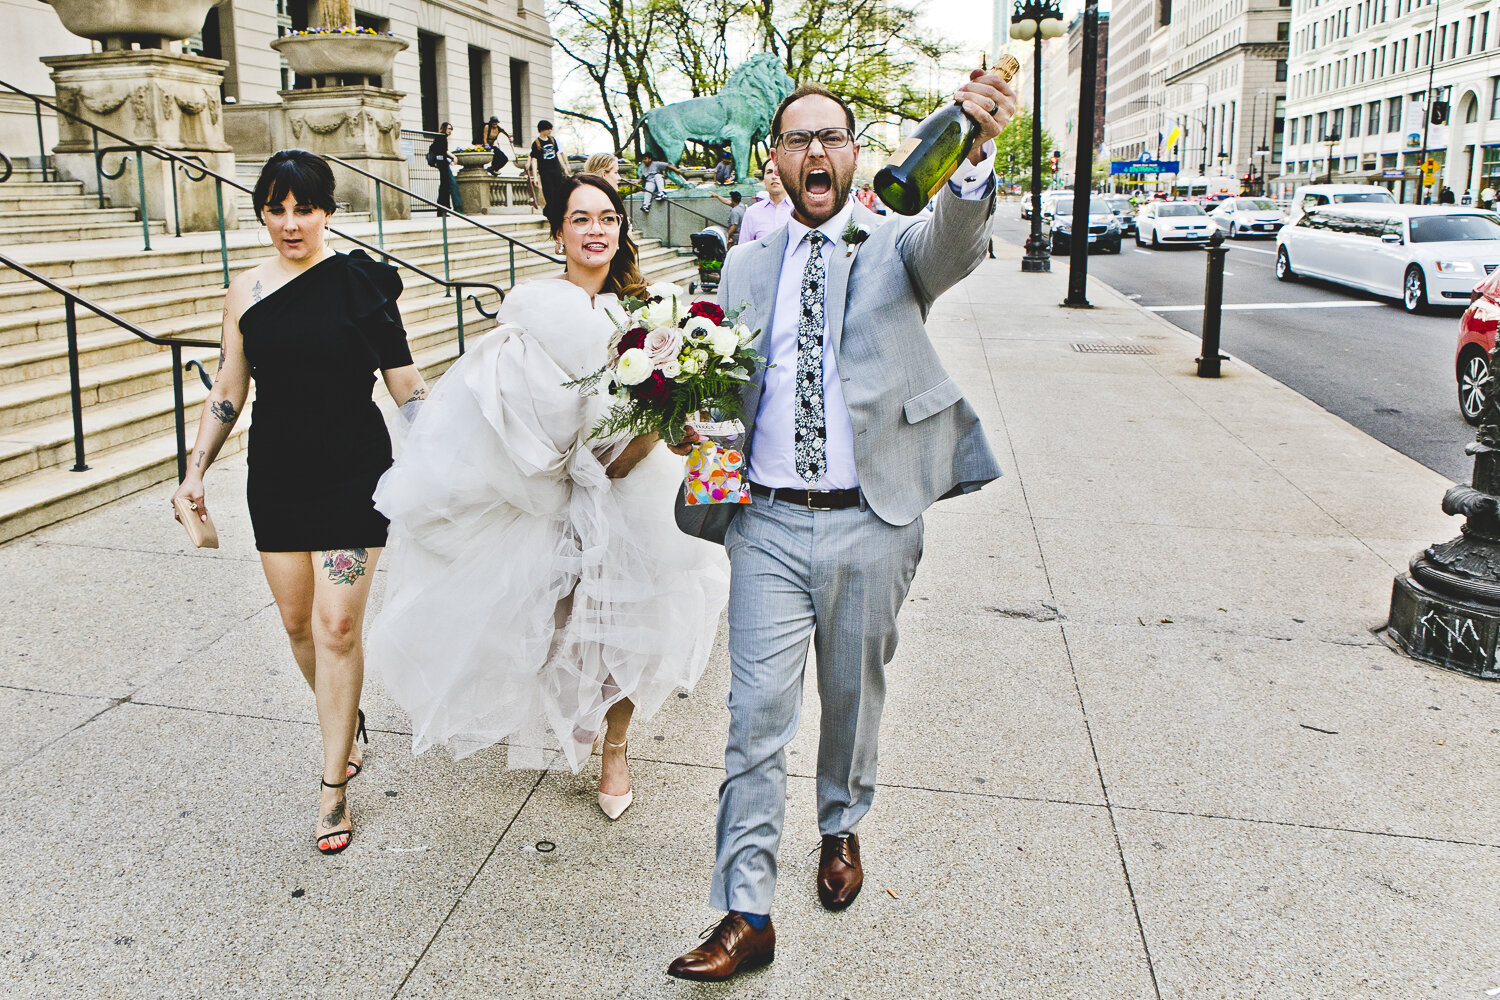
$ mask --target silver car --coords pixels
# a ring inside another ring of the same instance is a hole
[[[1276,277],[1288,281],[1303,276],[1336,282],[1378,295],[1399,299],[1409,312],[1419,312],[1433,305],[1467,306],[1474,287],[1500,267],[1500,215],[1479,209],[1453,206],[1349,204],[1324,206],[1305,213],[1278,235]]]
[[[1219,228],[1231,239],[1242,237],[1257,237],[1274,238],[1285,224],[1285,215],[1272,199],[1255,197],[1237,197],[1225,199],[1209,213]]]

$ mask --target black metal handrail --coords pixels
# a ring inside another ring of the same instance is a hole
[[[8,181],[13,172],[13,165],[11,159],[2,151],[0,151],[0,165],[3,165],[4,171],[3,175],[0,175],[0,183]]]
[[[451,215],[463,222],[499,237],[507,242],[509,253],[509,275],[511,285],[515,284],[515,255],[517,246],[552,263],[563,264],[564,259],[543,251],[479,221],[461,212],[440,204],[332,154],[324,154],[324,158],[374,181],[375,209],[378,241],[383,248],[383,217],[380,193],[382,187],[388,187],[435,209],[442,223],[445,275],[449,270],[449,256],[447,218]]]
[[[666,203],[665,235],[661,238],[664,246],[675,247],[691,244],[678,243],[673,240],[673,212],[685,213],[698,219],[708,226],[723,226],[725,225],[700,212],[677,203],[672,199],[664,195],[657,199],[657,204]],[[631,214],[632,225],[643,230],[644,224],[638,221],[640,215],[644,214],[635,200],[631,199],[628,203]]]
[[[152,334],[84,296],[38,273],[0,252],[0,263],[64,297],[68,347],[75,462],[72,471],[78,472],[87,471],[82,417],[81,379],[75,306],[80,305],[144,341],[157,345],[170,347],[172,354],[178,478],[182,479],[186,472],[185,402],[184,398],[182,352],[183,347],[219,347],[218,342],[180,338],[162,338]]]

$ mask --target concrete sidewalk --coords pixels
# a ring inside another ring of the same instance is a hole
[[[614,826],[593,805],[596,768],[579,775],[507,772],[499,750],[455,764],[439,754],[412,759],[403,717],[373,682],[364,699],[375,741],[351,796],[358,835],[351,851],[325,860],[311,846],[319,754],[312,702],[291,660],[253,550],[238,456],[208,478],[224,549],[192,552],[168,512],[164,485],[1,548],[0,757],[7,792],[0,806],[0,997],[295,997],[1220,998],[1473,998],[1500,984],[1492,927],[1500,894],[1500,687],[1411,662],[1378,641],[1393,578],[1417,550],[1458,530],[1438,508],[1446,482],[1261,374],[1231,362],[1218,382],[1193,377],[1194,341],[1095,282],[1092,312],[1060,310],[1067,274],[1020,275],[1017,248],[997,243],[1001,255],[939,301],[929,328],[986,425],[1007,477],[976,495],[940,504],[927,516],[926,555],[904,615],[882,736],[881,791],[861,832],[868,876],[862,898],[842,915],[822,912],[814,895],[816,698],[809,696],[794,749],[774,966],[719,988],[677,983],[662,971],[716,916],[706,903],[726,719],[723,639],[700,686],[631,732],[637,805]],[[1086,341],[1143,348],[1147,354],[1078,353]]]

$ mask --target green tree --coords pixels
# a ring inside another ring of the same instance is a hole
[[[646,110],[682,98],[718,93],[734,68],[730,53],[767,51],[779,57],[792,80],[821,82],[846,97],[860,120],[920,119],[932,110],[939,96],[912,85],[925,61],[936,61],[951,53],[953,48],[921,31],[917,5],[896,0],[549,0],[547,9],[557,45],[571,65],[562,78],[581,72],[589,82],[589,96],[572,107],[557,107],[557,113],[597,124],[609,133],[618,155],[629,145],[639,151],[638,129]]]
[[[1032,182],[1030,169],[1032,161],[1032,116],[1029,110],[1020,108],[996,140],[997,153],[995,161],[996,172],[1008,182],[1021,184],[1024,191],[1030,191]],[[1041,133],[1041,149],[1040,162],[1043,188],[1048,182],[1052,174],[1047,168],[1047,159],[1056,146],[1054,137],[1044,128]]]

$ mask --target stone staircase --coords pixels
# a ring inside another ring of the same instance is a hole
[[[64,308],[60,296],[8,268],[0,267],[0,541],[10,539],[176,476],[176,450],[170,349],[147,343],[84,309],[77,312],[87,471],[73,473],[73,440]],[[148,254],[141,252],[138,221],[132,238],[8,246],[6,254],[160,337],[218,341],[223,291],[218,234],[165,235]],[[405,287],[400,304],[414,358],[429,380],[439,376],[457,356],[455,303],[443,287],[403,268]],[[509,252],[504,241],[473,227],[449,223],[450,275],[510,287]],[[385,249],[433,273],[443,275],[442,235],[436,220],[386,223]],[[641,245],[641,266],[649,281],[670,280],[685,285],[696,273],[692,260],[651,240]],[[550,250],[551,241],[539,216],[489,216],[486,223],[533,246]],[[230,276],[267,257],[263,231],[230,232]],[[184,374],[190,446],[206,390],[194,371]],[[557,272],[557,265],[518,251],[515,280]],[[465,339],[483,334],[493,324],[465,300]],[[212,372],[218,362],[214,348],[183,348],[184,360],[200,360]],[[375,224],[342,222],[349,233],[374,244]],[[242,419],[221,455],[242,448],[249,419]],[[28,215],[29,203],[16,213],[0,210],[0,234],[15,217]],[[335,238],[334,248],[347,252],[354,244]],[[492,310],[497,300],[490,292],[481,297]],[[38,190],[39,198],[68,197]],[[376,397],[388,405],[382,385]]]
[[[82,182],[53,180],[43,181],[41,169],[17,166],[7,181],[0,183],[0,248],[26,244],[136,236],[141,235],[140,217],[135,209],[99,208],[97,196],[85,193]],[[166,222],[151,221],[151,235],[166,234]]]

